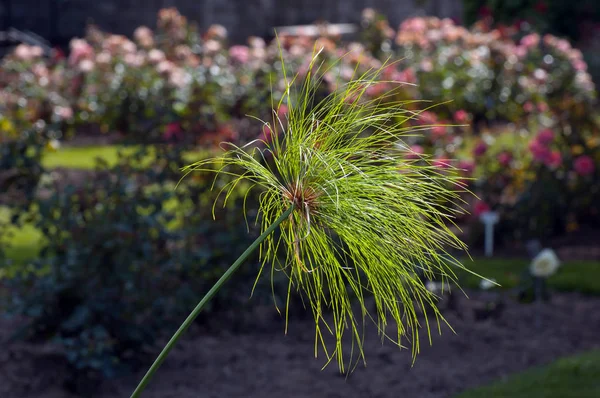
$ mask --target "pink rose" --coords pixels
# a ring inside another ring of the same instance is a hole
[[[585,176],[593,174],[595,167],[593,159],[589,156],[583,155],[574,160],[574,168],[577,173],[582,176]]]
[[[561,155],[559,151],[552,151],[545,160],[545,165],[552,168],[559,167],[562,163],[562,159]]]
[[[497,159],[498,161],[501,166],[505,167],[509,166],[509,165],[512,160],[512,154],[509,152],[505,152],[507,151],[499,153]]]
[[[488,147],[486,143],[482,141],[475,146],[473,152],[476,157],[479,157],[483,155],[487,152]]]
[[[550,149],[546,146],[542,144],[537,140],[534,140],[529,144],[529,148],[535,160],[541,162],[546,163],[550,157],[551,153]]]
[[[249,60],[250,56],[250,52],[248,47],[243,45],[233,45],[229,50],[229,54],[232,59],[237,62],[241,64],[246,64]]]
[[[436,158],[432,163],[436,168],[445,169],[446,169],[450,168],[451,164],[449,159],[440,158]]]
[[[543,145],[548,145],[552,143],[554,139],[554,132],[550,129],[544,129],[538,133],[536,138],[539,143]]]
[[[447,127],[442,125],[438,125],[433,127],[432,128],[432,134],[435,140],[441,138],[446,135],[447,131]]]
[[[454,113],[454,120],[459,123],[464,123],[468,122],[469,118],[469,113],[464,110],[459,110]]]
[[[281,104],[277,110],[277,114],[279,118],[282,118],[286,116],[288,112],[288,108],[287,105],[283,104]]]
[[[462,171],[463,171],[466,176],[471,176],[473,173],[475,169],[475,164],[473,161],[463,160],[458,163],[458,168]]]
[[[432,125],[436,123],[438,119],[436,114],[430,111],[424,111],[419,114],[419,119],[418,117],[419,124],[424,125]]]
[[[424,152],[424,150],[422,146],[418,145],[414,145],[410,147],[408,152],[406,153],[405,158],[410,160],[419,159],[420,157]]]
[[[270,143],[273,139],[276,133],[271,129],[270,125],[266,124],[262,126],[262,132],[259,138],[261,140],[267,143]]]
[[[525,36],[521,39],[521,45],[528,49],[534,47],[535,47],[539,44],[540,40],[540,36],[536,33],[532,33]]]

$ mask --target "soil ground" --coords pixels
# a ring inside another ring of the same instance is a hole
[[[421,352],[413,366],[409,351],[400,349],[388,342],[382,344],[374,328],[368,329],[365,344],[367,367],[360,365],[347,377],[340,374],[335,363],[321,371],[325,357],[314,358],[314,328],[311,320],[291,319],[288,334],[283,334],[283,321],[267,316],[259,320],[260,327],[251,326],[241,334],[205,332],[199,327],[190,332],[167,359],[145,393],[145,398],[248,397],[344,397],[396,397],[435,398],[450,397],[468,388],[481,385],[533,366],[545,364],[562,356],[600,347],[600,298],[575,294],[555,293],[548,304],[519,304],[506,293],[469,292],[470,300],[459,295],[453,309],[444,310],[444,315],[457,334],[444,327],[441,336],[434,334],[432,347],[423,337]],[[6,344],[0,354],[0,397],[21,398],[73,398],[61,387],[69,375],[63,362],[48,348],[20,343]],[[103,382],[89,396],[104,398],[128,397],[144,371],[135,374]],[[476,316],[490,299],[503,303],[503,311],[494,311],[484,320]],[[5,321],[0,327],[0,342],[15,326]]]

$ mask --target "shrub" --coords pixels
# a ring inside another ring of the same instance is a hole
[[[183,164],[181,148],[169,146],[148,146],[133,155],[122,156],[114,168],[101,164],[84,186],[46,187],[44,196],[36,199],[37,212],[35,225],[43,234],[45,244],[38,259],[32,262],[34,273],[21,273],[10,281],[14,293],[11,297],[10,307],[13,313],[26,315],[31,321],[25,335],[29,338],[54,341],[63,347],[65,356],[73,370],[73,382],[99,376],[112,376],[144,361],[145,355],[163,332],[172,330],[197,300],[197,295],[213,284],[238,253],[240,247],[247,246],[256,234],[253,225],[247,234],[244,218],[238,211],[219,211],[217,222],[211,220],[213,194],[209,191],[211,179],[185,179],[176,191],[175,186],[181,175],[178,168]],[[256,270],[250,265],[227,286],[210,308],[215,312],[224,304],[245,307]],[[271,286],[259,284],[256,295],[268,300],[272,297]],[[239,206],[245,195],[245,187],[239,187],[229,199]],[[251,195],[245,204],[251,213],[255,199]]]

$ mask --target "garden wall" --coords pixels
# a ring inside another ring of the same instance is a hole
[[[3,0],[0,4],[0,31],[10,26],[23,30],[30,30],[56,42],[66,42],[70,37],[82,35],[87,22],[92,20],[103,29],[114,33],[131,34],[136,27],[143,24],[154,26],[158,9],[166,7],[177,7],[183,15],[196,22],[204,29],[214,23],[221,23],[230,31],[234,41],[244,41],[247,36],[254,35],[265,36],[271,34],[271,28],[275,26],[312,23],[316,20],[322,19],[332,22],[358,22],[362,8],[372,7],[381,11],[390,19],[392,26],[396,26],[404,19],[410,16],[426,14],[458,18],[462,17],[462,0],[456,0],[197,0],[104,0],[100,1],[84,0]]]

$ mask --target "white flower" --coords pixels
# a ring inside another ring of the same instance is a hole
[[[560,265],[560,261],[552,249],[543,249],[532,261],[530,268],[530,273],[534,276],[542,278],[546,278],[554,274],[557,270]]]
[[[425,284],[426,289],[431,292],[434,293],[441,292],[442,290],[443,284],[438,282],[432,281],[427,281]]]
[[[150,62],[158,64],[166,59],[164,52],[158,49],[153,49],[149,51],[148,56]]]
[[[492,278],[493,279],[481,279],[479,286],[481,290],[488,290],[496,286],[496,280]]]
[[[47,143],[47,147],[50,151],[54,152],[59,150],[61,145],[60,141],[56,140],[57,139],[52,139]]]
[[[83,59],[79,64],[79,70],[85,73],[90,72],[94,69],[94,62],[88,59]]]

